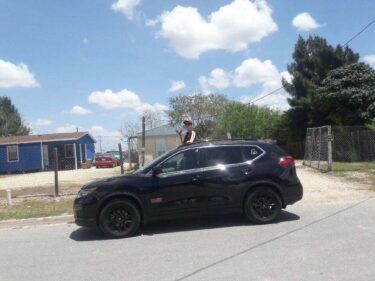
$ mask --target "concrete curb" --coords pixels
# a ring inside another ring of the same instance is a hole
[[[40,218],[18,219],[12,219],[8,220],[0,221],[0,230],[3,229],[7,229],[20,228],[24,227],[41,225],[56,224],[69,223],[73,223],[74,221],[74,216],[72,215],[63,215],[61,216],[42,217]]]

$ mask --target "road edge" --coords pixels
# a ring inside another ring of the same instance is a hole
[[[24,228],[22,227],[34,226],[43,225],[54,224],[73,223],[74,221],[74,216],[72,215],[61,215],[61,216],[39,217],[39,218],[17,219],[12,219],[0,221],[0,230],[5,229]]]

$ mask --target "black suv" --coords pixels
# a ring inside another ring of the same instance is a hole
[[[88,183],[80,190],[74,204],[75,221],[77,225],[98,227],[109,237],[118,238],[130,236],[136,233],[141,224],[157,219],[235,212],[244,214],[251,221],[255,223],[270,223],[280,214],[281,209],[302,199],[303,191],[302,186],[297,176],[293,158],[289,156],[280,148],[274,144],[261,141],[207,141],[179,147],[157,158],[150,163],[130,174],[102,179]]]

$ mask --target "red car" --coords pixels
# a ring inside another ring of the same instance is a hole
[[[95,162],[96,168],[105,167],[116,167],[117,165],[117,161],[114,156],[115,155],[109,154],[104,154],[96,156]]]

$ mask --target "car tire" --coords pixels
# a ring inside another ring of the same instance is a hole
[[[263,187],[258,187],[250,191],[245,200],[244,205],[244,212],[248,220],[254,223],[259,224],[265,224],[273,222],[276,218],[280,215],[282,207],[282,203],[279,195],[270,187],[265,186]]]
[[[141,222],[141,217],[140,212],[138,208],[132,201],[125,199],[118,199],[111,201],[104,207],[100,213],[99,218],[99,227],[106,236],[110,238],[123,238],[133,236],[138,230],[140,226]]]

